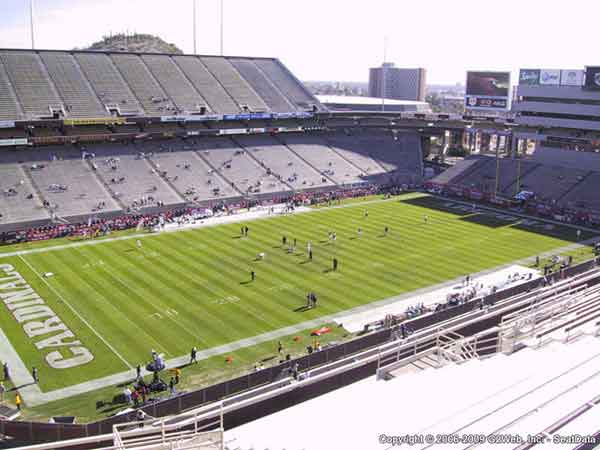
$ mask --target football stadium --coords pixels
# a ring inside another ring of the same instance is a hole
[[[47,449],[157,449],[289,450],[426,448],[589,449],[600,447],[600,155],[600,65],[572,70],[520,68],[517,81],[508,70],[465,71],[464,114],[434,110],[423,100],[385,100],[385,70],[398,70],[383,64],[381,99],[337,96],[325,104],[285,64],[286,54],[262,57],[189,53],[139,44],[156,40],[138,36],[111,46],[84,49],[0,48],[0,301],[0,448]]]

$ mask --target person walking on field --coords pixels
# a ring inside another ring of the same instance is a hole
[[[194,347],[191,349],[190,356],[190,364],[199,362],[197,360],[197,349],[198,348]]]

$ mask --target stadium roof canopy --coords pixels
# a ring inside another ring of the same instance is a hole
[[[348,96],[328,95],[316,95],[317,99],[324,105],[333,111],[382,111],[382,99],[373,97]],[[385,99],[385,111],[396,112],[431,112],[430,106],[427,102],[406,100]]]

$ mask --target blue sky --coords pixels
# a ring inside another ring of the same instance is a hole
[[[225,54],[278,57],[303,80],[338,80],[367,81],[369,67],[381,64],[384,36],[388,36],[388,59],[401,67],[427,67],[429,83],[447,83],[464,82],[466,69],[512,70],[515,75],[519,67],[579,69],[586,65],[600,64],[597,33],[600,2],[596,0],[545,1],[541,0],[302,0],[225,0]],[[134,31],[156,34],[187,52],[192,52],[192,0],[35,0],[36,48],[67,49],[85,46],[112,32]],[[30,46],[28,0],[0,0],[0,48],[26,48]],[[198,54],[216,54],[219,50],[219,0],[198,0]]]

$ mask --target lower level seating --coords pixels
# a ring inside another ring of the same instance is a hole
[[[165,173],[163,177],[169,181],[187,201],[211,200],[215,199],[233,197],[240,195],[219,173],[211,168],[199,155],[195,150],[196,146],[192,141],[183,145],[173,146],[169,144],[161,144],[149,157],[158,171]]]
[[[420,142],[409,136],[394,140],[392,134],[372,131],[351,137],[340,133],[307,132],[275,135],[245,135],[138,141],[134,143],[112,143],[33,147],[18,151],[3,149],[0,153],[0,189],[7,192],[0,197],[0,226],[50,219],[55,212],[58,218],[76,218],[120,211],[134,212],[159,206],[177,206],[181,204],[314,189],[333,189],[343,185],[397,181],[402,183],[419,181],[421,177],[420,158]],[[101,127],[90,128],[89,133],[101,132]],[[67,134],[82,134],[74,128]]]
[[[48,219],[49,215],[46,209],[42,206],[42,202],[21,166],[16,163],[0,164],[0,225],[5,223],[26,222]]]
[[[97,173],[119,201],[127,208],[138,209],[166,205],[175,205],[184,203],[184,199],[161,177],[159,173],[146,159],[145,153],[146,148],[142,146],[103,145],[95,149],[96,157],[94,163],[97,168]]]
[[[383,174],[387,171],[371,156],[368,143],[362,142],[353,136],[348,136],[342,133],[336,133],[327,137],[328,144],[342,157],[354,165],[362,170],[364,174],[369,176]]]
[[[51,147],[32,151],[10,153],[1,155],[4,160],[11,158],[12,162],[25,161],[20,165],[26,176],[30,179],[42,200],[47,202],[48,209],[60,217],[65,218],[102,212],[115,211],[121,209],[94,174],[91,166],[87,160],[82,159],[81,154],[78,150]]]
[[[321,187],[333,186],[334,184],[328,176],[321,174],[303,160],[296,154],[272,138],[267,136],[242,136],[235,139],[238,143],[246,149],[252,157],[256,159],[259,163],[264,168],[286,184],[295,189],[303,189]]]
[[[327,176],[339,184],[353,184],[363,182],[363,170],[352,164],[337,153],[321,137],[304,134],[299,135],[293,134],[285,134],[280,136],[280,139],[293,151],[314,167],[322,174]]]
[[[561,200],[562,203],[575,205],[580,207],[592,209],[596,211],[600,211],[600,172],[594,172],[586,177],[582,182],[577,185],[564,196]]]
[[[229,139],[212,139],[205,141],[200,141],[198,147],[199,153],[213,168],[221,173],[229,182],[234,184],[241,192],[252,194],[270,193],[287,191],[291,188],[283,181],[277,178],[274,174],[270,174],[267,169],[263,167],[253,158],[249,156],[246,150],[236,145]]]

